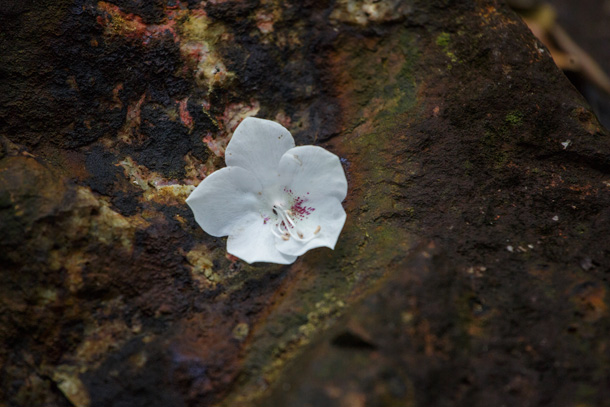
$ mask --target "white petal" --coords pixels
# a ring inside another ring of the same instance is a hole
[[[243,218],[250,214],[258,214],[259,202],[262,186],[255,176],[243,168],[237,167],[226,167],[213,173],[203,180],[191,194],[186,201],[193,211],[196,220],[203,230],[214,236],[223,236],[232,234],[233,230],[243,222]]]
[[[297,228],[307,238],[313,234],[320,227],[319,231],[314,236],[314,238],[304,243],[292,238],[285,240],[276,237],[275,242],[277,249],[286,255],[299,256],[303,254],[307,251],[319,247],[327,247],[334,249],[340,233],[344,225],[346,218],[346,214],[339,200],[333,197],[324,199],[312,200],[307,204],[317,208],[314,212],[305,219],[301,221],[297,224]]]
[[[235,131],[226,149],[225,158],[227,166],[237,166],[253,172],[264,186],[276,185],[278,174],[277,169],[281,158],[284,153],[295,146],[293,138],[288,130],[276,122],[250,117],[243,120]]]
[[[234,230],[227,240],[227,251],[231,254],[249,263],[258,262],[268,262],[280,264],[292,264],[298,256],[282,253],[275,247],[275,237],[270,230],[270,224],[263,224],[263,220],[258,216],[250,214],[243,222],[238,229]]]
[[[293,194],[303,198],[318,199],[325,197],[333,197],[340,201],[344,199],[347,193],[347,183],[344,171],[338,157],[334,154],[320,147],[314,146],[300,146],[288,150],[281,158],[278,171],[281,175],[282,184],[292,190]]]

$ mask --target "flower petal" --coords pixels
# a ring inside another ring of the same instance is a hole
[[[290,188],[294,194],[304,198],[317,199],[324,197],[332,197],[342,202],[347,193],[347,183],[344,171],[338,157],[334,154],[320,147],[314,146],[300,146],[288,150],[281,158],[278,171],[281,175],[281,181],[283,185]]]
[[[202,181],[186,200],[193,212],[196,220],[203,230],[214,236],[223,236],[232,234],[233,230],[243,223],[243,218],[250,214],[259,214],[258,210],[260,206],[259,199],[262,186],[256,177],[248,171],[239,167],[227,167],[214,172]]]
[[[242,121],[235,131],[226,149],[225,158],[227,166],[237,166],[248,170],[256,175],[264,187],[277,184],[277,169],[281,158],[284,153],[295,146],[293,138],[288,130],[276,122],[257,118],[248,117]]]
[[[299,221],[297,226],[299,230],[306,237],[314,235],[313,239],[306,242],[301,242],[293,238],[286,240],[276,237],[275,242],[277,249],[284,254],[294,256],[299,256],[314,248],[321,247],[327,247],[334,249],[340,233],[344,225],[346,218],[346,214],[339,200],[333,197],[311,200],[308,204],[316,208],[306,219]]]
[[[264,225],[260,217],[255,214],[249,213],[240,225],[240,227],[234,230],[227,240],[227,252],[249,263],[260,262],[270,262],[280,264],[291,264],[296,260],[297,256],[283,253],[276,248],[275,241],[276,238],[270,230],[270,224]]]

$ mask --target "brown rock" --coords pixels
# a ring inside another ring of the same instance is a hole
[[[547,51],[508,8],[495,2],[397,1],[278,2],[272,1],[43,1],[1,6],[2,19],[11,40],[3,38],[0,137],[0,342],[0,399],[11,405],[103,406],[378,405],[608,405],[607,272],[610,268],[607,238],[610,227],[610,139],[584,102],[553,63]],[[226,254],[225,241],[201,232],[183,200],[203,177],[224,165],[223,150],[239,120],[254,115],[279,121],[292,131],[298,144],[320,144],[342,157],[348,177],[347,222],[335,251],[320,248],[305,254],[293,266],[248,265]]]

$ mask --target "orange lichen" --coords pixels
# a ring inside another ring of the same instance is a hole
[[[139,40],[145,45],[149,43],[150,39],[164,36],[168,33],[173,36],[175,41],[179,40],[175,30],[176,20],[173,16],[168,16],[165,23],[160,25],[149,25],[145,24],[140,16],[123,12],[118,6],[102,1],[98,1],[98,9],[103,12],[104,16],[98,16],[97,23],[105,28],[105,33],[110,36],[117,35],[127,38]]]
[[[192,117],[187,109],[188,97],[178,102],[180,103],[179,104],[179,112],[180,118],[183,124],[187,127],[192,128],[193,126],[193,121]]]
[[[586,321],[590,322],[594,322],[606,315],[607,305],[605,301],[606,295],[606,290],[604,286],[586,282],[573,289],[574,293],[572,300],[582,313]]]
[[[267,34],[273,32],[274,18],[273,14],[264,12],[265,11],[260,11],[255,15],[257,28],[262,32],[260,33]]]

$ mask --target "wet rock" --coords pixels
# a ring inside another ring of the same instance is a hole
[[[496,2],[394,1],[281,2],[277,1],[130,1],[48,0],[7,5],[0,12],[13,41],[3,39],[0,136],[0,323],[0,398],[12,405],[146,406],[349,405],[603,405],[608,399],[607,273],[610,265],[606,236],[610,227],[610,136],[552,61],[548,53],[510,9]],[[249,265],[227,254],[225,240],[204,234],[183,201],[202,178],[224,165],[224,148],[241,119],[254,115],[279,121],[293,132],[298,144],[319,144],[340,156],[348,177],[347,222],[335,250],[316,249],[288,267],[265,264]]]

